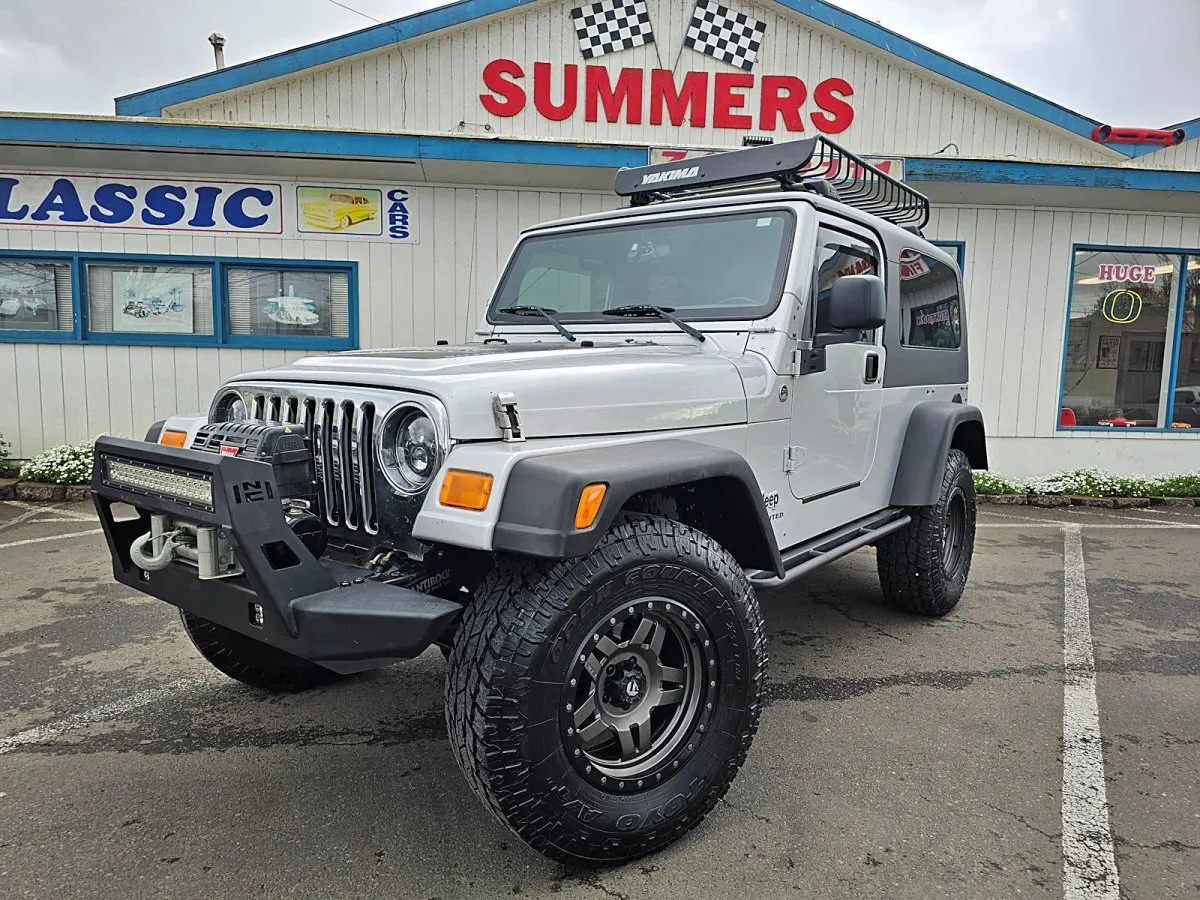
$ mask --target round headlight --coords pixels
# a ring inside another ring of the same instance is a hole
[[[245,403],[239,394],[231,391],[223,395],[217,404],[213,419],[217,422],[240,421],[248,418],[248,413]]]
[[[442,455],[437,429],[432,419],[423,409],[407,407],[397,411],[386,424],[382,438],[382,460],[385,473],[396,487],[403,491],[418,491],[426,487],[439,469]]]

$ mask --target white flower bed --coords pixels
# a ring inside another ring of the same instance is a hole
[[[92,473],[94,449],[94,442],[89,441],[75,445],[66,445],[53,448],[35,457],[24,464],[21,469],[20,478],[26,481],[65,485],[73,485],[89,483]]]

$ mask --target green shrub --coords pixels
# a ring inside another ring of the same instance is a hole
[[[10,458],[9,453],[11,445],[4,439],[2,434],[0,434],[0,477],[4,477],[7,473],[10,462]]]
[[[93,464],[94,442],[88,441],[75,445],[64,445],[50,449],[26,462],[21,470],[20,478],[27,481],[67,485],[87,484],[91,478]]]
[[[1164,476],[1151,482],[1148,496],[1193,498],[1200,497],[1200,474],[1185,474],[1181,475]]]

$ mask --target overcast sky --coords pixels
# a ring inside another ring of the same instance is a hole
[[[1160,127],[1200,116],[1200,88],[1195,61],[1200,53],[1200,0],[835,0],[841,6],[944,53],[1089,116],[1116,125]],[[238,63],[371,25],[370,21],[327,0],[0,0],[0,110],[112,114],[114,97],[211,70],[213,53],[205,38],[215,30],[227,37],[226,64]],[[345,0],[346,4],[380,20],[394,18],[442,4],[442,0]]]

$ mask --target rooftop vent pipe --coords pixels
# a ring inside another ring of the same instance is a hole
[[[215,69],[220,70],[225,67],[223,49],[226,42],[224,36],[215,32],[208,37],[208,42],[212,45],[215,59]]]

